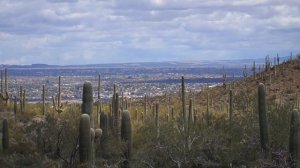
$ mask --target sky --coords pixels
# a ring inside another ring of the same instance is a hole
[[[39,63],[61,65],[142,62],[178,61],[185,62],[207,60],[242,59],[263,58],[267,55],[274,56],[278,53],[282,56],[290,55],[290,52],[300,53],[300,0],[294,0],[169,0],[43,0],[0,0],[0,64],[34,64]]]

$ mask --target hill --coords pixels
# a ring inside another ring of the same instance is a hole
[[[300,133],[292,124],[291,115],[297,118],[298,112],[291,113],[295,107],[299,109],[300,59],[295,59],[273,66],[266,64],[266,70],[248,75],[241,80],[227,82],[224,74],[224,85],[203,87],[201,92],[193,92],[183,86],[186,80],[182,80],[183,88],[180,94],[168,94],[159,97],[131,100],[124,98],[115,92],[111,103],[101,104],[101,100],[93,100],[91,87],[90,83],[85,83],[83,90],[83,100],[82,104],[61,102],[59,96],[53,99],[53,104],[28,104],[25,99],[17,99],[7,98],[7,94],[1,94],[0,114],[1,122],[3,126],[1,131],[2,147],[0,153],[0,167],[176,167],[180,168],[199,167],[291,167],[298,158],[294,154],[292,149],[298,148],[299,141],[289,138]],[[263,96],[258,96],[258,84],[263,82],[266,95],[266,102],[261,101]],[[266,112],[259,110],[262,106],[266,107]],[[265,118],[261,119],[263,113]]]

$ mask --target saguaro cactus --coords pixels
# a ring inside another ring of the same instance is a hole
[[[100,117],[100,127],[102,130],[102,134],[104,138],[106,138],[108,134],[108,117],[106,113],[105,112],[101,112]]]
[[[88,114],[82,114],[81,116],[79,130],[79,153],[80,161],[81,163],[90,164],[91,158],[93,156],[90,156],[91,152],[91,145],[92,147],[91,140],[91,131],[90,118]]]
[[[8,91],[9,93],[8,85],[9,81],[8,80],[8,73],[7,68],[4,69],[5,73],[4,71],[5,75],[5,96],[6,94],[5,100],[8,101],[9,97]]]
[[[45,114],[45,85],[42,85],[42,110],[44,116]]]
[[[255,61],[253,61],[253,65],[252,69],[253,73],[253,79],[256,80],[256,66]]]
[[[132,147],[132,129],[130,113],[126,110],[122,113],[121,130],[121,138],[124,142],[125,141],[127,147],[124,153],[126,159],[124,163],[124,167],[127,168],[131,167],[130,166],[130,163]]]
[[[209,97],[210,95],[208,90],[207,93],[206,97],[207,95],[206,100],[207,98],[206,103],[206,124],[209,125],[210,125],[210,119],[209,104]]]
[[[17,99],[15,96],[14,101],[14,113],[15,123],[17,120]]]
[[[88,114],[89,116],[90,122],[89,126],[91,127],[89,128],[94,128],[93,108],[93,91],[92,84],[89,82],[85,82],[83,86],[82,107],[81,105],[81,108],[82,114]],[[89,152],[90,152],[90,165],[94,165],[95,158],[94,153],[94,137],[90,138],[90,148],[91,148]]]
[[[191,98],[189,101],[189,111],[188,126],[188,136],[190,136],[191,127],[192,127],[194,121],[193,116],[194,118],[193,113],[193,102]]]
[[[227,74],[226,74],[224,66],[223,67],[222,69],[223,71],[222,77],[223,81],[223,86],[226,90],[226,88]]]
[[[159,104],[157,103],[155,107],[156,107],[155,110],[155,120],[156,132],[157,136],[155,137],[159,138],[160,131],[159,130]]]
[[[114,129],[115,137],[119,139],[120,130],[119,129],[120,124],[119,121],[120,123],[119,108],[119,97],[117,92],[115,95],[115,97],[113,109]]]
[[[184,78],[182,75],[181,86],[181,99],[182,103],[181,101],[182,107],[182,117],[184,129],[186,129],[186,114],[185,99],[185,87]]]
[[[5,119],[3,120],[2,133],[2,144],[3,150],[7,150],[9,147],[9,138],[8,127],[8,123],[7,119]]]
[[[20,112],[23,113],[24,112],[23,109],[23,88],[21,85],[19,91],[20,91],[19,94],[20,108]]]
[[[260,83],[258,89],[258,102],[259,118],[260,134],[260,138],[261,146],[264,152],[265,158],[269,158],[270,156],[269,144],[268,129],[268,122],[267,117],[266,106],[265,89],[264,84]]]
[[[4,87],[3,84],[2,70],[1,73],[1,91],[0,98],[5,101],[5,105],[7,109],[7,105],[9,104],[9,98],[10,100],[8,86],[9,81],[8,83],[7,67],[6,69],[5,67],[4,72],[5,77],[4,82]]]
[[[174,111],[174,107],[172,107],[171,110],[171,117],[173,122],[175,118],[174,114],[176,112]]]
[[[232,122],[233,108],[233,92],[234,91],[230,90],[229,95],[229,116],[230,126]]]
[[[90,117],[90,121],[92,129],[94,127],[93,114],[93,93],[92,84],[89,82],[85,82],[83,86],[83,93],[82,100],[82,104],[81,108],[82,114],[88,114]]]
[[[97,121],[96,119],[97,123],[98,126],[99,123],[99,116],[101,113],[102,109],[101,108],[102,104],[101,99],[101,79],[99,74],[98,76],[98,95],[97,99],[98,97],[97,104]]]
[[[23,89],[23,95],[22,99],[23,97],[22,103],[22,107],[24,112],[26,112],[26,91],[27,90]]]
[[[144,119],[146,122],[147,118],[147,95],[145,95],[144,100]]]
[[[300,166],[300,123],[299,112],[295,109],[294,109],[291,115],[290,131],[289,146],[289,151],[291,155],[292,159],[292,163],[291,167],[295,168]]]
[[[61,76],[59,76],[58,87],[58,94],[56,96],[52,97],[53,101],[53,106],[56,112],[60,113],[64,111],[63,106],[61,102]]]
[[[0,82],[1,88],[1,94],[5,93],[4,92],[4,87],[3,80],[4,82],[3,78],[3,74],[2,70],[0,70],[1,80],[1,84]]]
[[[106,149],[110,147],[108,144],[108,135],[109,123],[109,119],[108,114],[103,111],[102,111],[100,115],[100,127],[102,131],[102,135],[100,139],[100,156],[102,157],[106,155],[107,155],[107,154],[109,150],[110,149]]]
[[[246,80],[247,76],[247,65],[246,64],[244,65],[243,74],[244,80]]]

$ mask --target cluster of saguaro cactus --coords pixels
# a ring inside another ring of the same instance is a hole
[[[63,106],[61,102],[61,76],[59,76],[58,87],[58,94],[56,96],[52,97],[53,101],[53,106],[55,111],[59,113],[63,112],[64,111]]]
[[[7,150],[9,147],[9,136],[8,127],[8,123],[7,119],[4,119],[2,125],[2,144],[3,150]]]
[[[270,156],[269,141],[268,126],[268,122],[266,108],[266,102],[265,87],[263,83],[260,83],[258,87],[258,104],[259,120],[260,134],[260,138],[261,146],[264,152],[264,156],[265,158],[269,158]]]
[[[100,142],[100,141],[102,134],[102,129],[98,128],[94,130],[93,106],[93,93],[92,84],[89,82],[85,82],[83,86],[83,90],[82,103],[81,110],[82,114],[80,122],[79,131],[79,144],[80,162],[89,165],[89,167],[93,167],[95,163],[95,154],[94,143],[96,142]]]
[[[268,72],[271,68],[271,62],[269,57],[268,54],[265,58],[265,71],[267,71]]]

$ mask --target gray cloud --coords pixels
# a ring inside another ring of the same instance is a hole
[[[45,63],[54,64],[72,64],[118,62],[141,61],[184,61],[210,59],[253,58],[262,57],[268,54],[276,54],[287,55],[290,51],[299,52],[300,32],[300,2],[295,0],[280,1],[276,0],[218,0],[214,1],[204,0],[188,0],[184,2],[176,0],[100,0],[83,0],[61,1],[57,0],[37,1],[20,1],[2,0],[0,4],[0,55],[2,63],[17,64]]]

